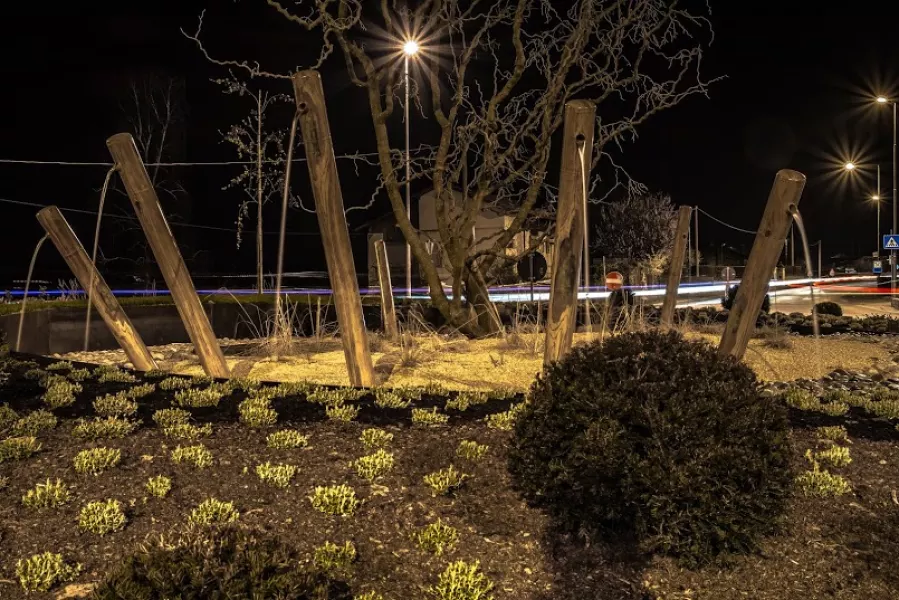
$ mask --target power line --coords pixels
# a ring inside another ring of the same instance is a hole
[[[60,161],[21,160],[17,159],[0,159],[0,164],[46,165],[53,166],[79,166],[102,167],[108,168],[115,165],[111,162]],[[205,162],[167,162],[143,163],[148,167],[209,166],[255,165],[255,161],[207,161]],[[370,152],[368,153],[353,153],[335,156],[336,159],[362,160],[378,156],[379,152]],[[415,154],[433,150],[430,146],[422,145],[410,152]],[[291,162],[307,162],[307,158],[296,158]],[[279,163],[283,161],[267,160],[266,163]]]
[[[715,217],[704,210],[698,207],[697,206],[697,210],[714,221],[724,226],[743,233],[751,235],[755,235],[759,232],[755,231],[752,231],[740,228],[725,222]]]
[[[108,168],[115,165],[111,162],[90,162],[68,161],[49,161],[6,159],[0,159],[0,164],[46,165],[47,166],[79,166],[102,167]],[[251,165],[257,164],[251,161],[215,161],[213,162],[171,162],[143,163],[147,167],[208,166]],[[334,157],[338,159],[351,158],[365,158],[376,155],[375,152],[370,154],[360,154],[340,156]],[[293,162],[307,162],[305,158],[293,159]],[[267,160],[263,162],[270,163],[275,163],[280,161]]]
[[[203,225],[185,223],[170,221],[169,225],[173,227],[178,227],[189,228],[237,233],[237,229]],[[47,205],[32,202],[22,201],[0,198],[0,203],[6,203],[16,205],[33,207],[38,208],[46,208]],[[81,209],[67,208],[59,207],[62,212],[82,214],[96,216],[99,212]],[[139,221],[136,217],[132,217],[107,213],[103,216],[106,218],[130,221]],[[320,233],[308,232],[289,232],[288,230],[287,235],[296,236],[320,236]],[[271,231],[265,231],[263,235],[279,235],[279,232]]]

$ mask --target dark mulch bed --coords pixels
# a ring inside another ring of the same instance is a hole
[[[807,448],[821,448],[813,427],[841,423],[850,431],[852,464],[836,470],[851,482],[854,493],[838,498],[795,498],[783,534],[767,542],[761,556],[736,557],[729,564],[684,571],[672,559],[644,559],[623,543],[609,544],[600,536],[580,536],[557,532],[542,513],[527,506],[513,489],[504,464],[509,433],[486,427],[483,416],[509,408],[509,401],[495,401],[462,413],[452,412],[448,427],[412,426],[408,411],[384,411],[364,398],[358,423],[326,421],[323,408],[292,397],[274,402],[280,419],[277,428],[255,431],[235,423],[239,391],[215,409],[193,410],[197,421],[212,421],[215,434],[201,441],[212,451],[216,464],[204,470],[171,462],[169,452],[180,442],[165,438],[150,420],[153,408],[169,407],[174,393],[159,393],[139,401],[144,427],[121,441],[87,442],[72,438],[73,417],[93,415],[90,403],[97,395],[123,389],[127,384],[100,385],[87,380],[75,406],[56,411],[62,422],[56,429],[39,435],[44,450],[28,460],[0,463],[0,476],[10,477],[10,486],[0,493],[0,599],[26,597],[13,575],[17,559],[50,550],[85,566],[78,583],[96,582],[114,562],[149,535],[179,530],[196,504],[210,497],[234,502],[241,515],[238,523],[276,533],[311,557],[313,549],[326,541],[354,543],[359,556],[347,581],[356,594],[374,589],[390,600],[428,598],[427,589],[451,560],[480,561],[483,572],[496,583],[495,600],[678,599],[886,599],[899,597],[899,571],[893,566],[899,553],[899,433],[889,424],[853,414],[844,419],[793,412],[797,470],[809,468],[802,456]],[[362,430],[376,423],[396,436],[389,447],[397,462],[390,474],[372,484],[356,476],[349,462],[367,453],[359,439]],[[114,498],[126,504],[129,522],[123,531],[103,537],[78,532],[76,516],[85,502]],[[314,487],[342,483],[352,486],[364,503],[353,517],[333,517],[313,511],[308,498]],[[57,477],[72,487],[72,500],[62,508],[40,511],[23,508],[20,498],[34,484]],[[456,547],[439,558],[419,549],[410,535],[439,517],[460,531]],[[98,476],[78,475],[72,468],[72,458],[81,450],[95,445],[122,449],[122,464]],[[433,497],[422,476],[453,463],[472,477],[453,497]],[[40,407],[40,386],[14,374],[0,399],[21,412]],[[258,480],[254,467],[266,461],[298,465],[298,472],[288,489],[277,489]],[[310,436],[308,449],[274,450],[264,444],[270,430],[293,427]],[[484,461],[475,464],[456,458],[456,447],[463,438],[491,446]],[[165,499],[147,498],[143,487],[149,476],[171,476],[173,491]],[[443,406],[443,399],[430,397],[420,405]],[[54,593],[28,595],[32,598],[55,597]]]

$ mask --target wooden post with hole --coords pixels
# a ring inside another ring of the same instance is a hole
[[[158,367],[137,331],[108,286],[101,274],[96,269],[81,243],[60,211],[56,206],[48,206],[37,213],[36,217],[52,241],[83,288],[90,296],[90,300],[131,362],[135,369],[145,372]]]
[[[796,171],[784,169],[777,173],[751,252],[718,349],[720,355],[731,355],[739,359],[743,357],[756,324],[759,312],[768,289],[771,274],[774,270],[799,203],[806,180],[804,175]]]
[[[230,375],[225,359],[197,293],[163,212],[156,193],[131,135],[127,133],[121,133],[108,138],[107,144],[138,218],[188,334],[193,344],[201,365],[208,376],[227,379]]]
[[[389,340],[394,341],[398,338],[398,327],[393,294],[387,253],[385,243],[383,239],[379,239],[374,242],[376,259],[383,320],[385,334]]]
[[[681,206],[678,213],[678,220],[672,249],[665,295],[661,313],[661,326],[672,326],[677,299],[687,247],[688,235],[692,213],[691,206]]]
[[[584,232],[584,216],[583,179],[591,166],[596,106],[587,100],[575,100],[566,104],[563,136],[553,269],[547,320],[544,364],[548,365],[560,359],[571,347],[575,328],[578,304],[577,297],[581,260],[589,260],[582,256]],[[587,169],[582,169],[580,153],[582,147]]]
[[[294,74],[292,78],[301,129],[316,209],[320,227],[350,382],[355,386],[374,386],[375,379],[362,312],[362,306],[332,142],[321,77],[318,71],[306,70]]]

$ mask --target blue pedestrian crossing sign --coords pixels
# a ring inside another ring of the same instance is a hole
[[[887,250],[899,250],[899,235],[895,234],[883,235],[883,248]]]

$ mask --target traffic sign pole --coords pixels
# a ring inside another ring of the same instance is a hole
[[[530,300],[532,304],[534,301],[534,251],[532,251],[529,256],[530,278]]]
[[[893,220],[891,233],[897,233],[897,202],[899,202],[899,189],[897,189],[897,105],[895,100],[892,101],[893,115],[893,165],[892,174],[893,194],[892,198]],[[896,253],[895,250],[891,252],[891,308],[895,302],[896,280],[897,271],[896,262]]]

